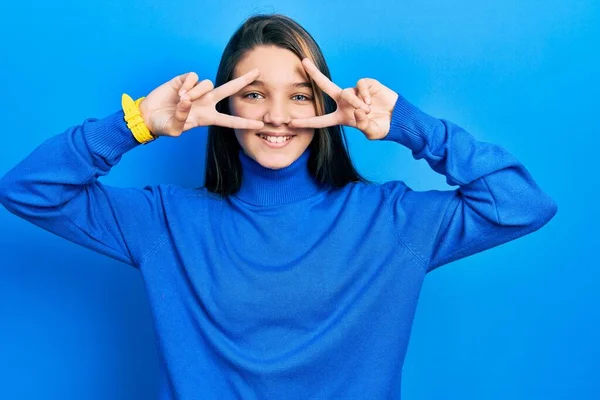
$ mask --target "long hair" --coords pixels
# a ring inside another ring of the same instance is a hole
[[[280,14],[263,14],[250,17],[235,32],[224,49],[216,76],[215,88],[231,80],[236,65],[245,54],[259,46],[274,46],[292,51],[300,58],[308,57],[324,75],[331,79],[330,73],[320,48],[311,35],[293,19]],[[315,134],[308,148],[310,152],[308,163],[309,172],[318,182],[336,187],[340,187],[352,182],[369,182],[356,171],[347,150],[347,144],[342,125],[334,126],[315,130]],[[239,190],[242,180],[242,168],[239,156],[240,146],[232,129],[211,125],[208,129],[208,137],[205,176],[205,187],[208,191],[225,196],[233,194]],[[316,102],[317,116],[335,111],[335,102],[321,90],[311,79],[312,87]],[[227,98],[217,103],[216,108],[220,113],[231,114]]]

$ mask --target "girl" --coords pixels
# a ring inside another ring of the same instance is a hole
[[[140,269],[154,317],[162,369],[161,399],[399,399],[401,391],[401,373],[418,296],[425,275],[437,267],[531,233],[547,223],[557,211],[555,202],[539,188],[523,165],[502,147],[477,140],[457,124],[430,116],[375,79],[361,78],[353,88],[342,89],[332,82],[323,55],[312,37],[296,22],[282,15],[251,16],[235,33],[225,48],[216,78],[216,86],[192,73],[178,76],[134,102],[124,95],[122,109],[102,119],[89,119],[46,141],[0,181],[0,200],[9,211],[58,235]],[[205,187],[189,190],[171,185],[148,186],[143,189],[110,187],[99,182],[127,151],[162,136],[177,136],[197,126],[209,126]],[[342,132],[343,125],[357,128],[370,139],[392,141],[410,148],[415,159],[425,159],[455,190],[412,191],[402,180],[373,185],[361,177],[351,163]]]

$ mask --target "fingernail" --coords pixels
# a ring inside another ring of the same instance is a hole
[[[179,91],[179,96],[182,97],[186,92],[187,94],[187,90],[183,89]]]
[[[370,97],[367,97],[366,100],[365,99],[367,105],[370,105],[371,104],[371,100]]]

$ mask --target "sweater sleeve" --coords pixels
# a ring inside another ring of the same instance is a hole
[[[553,199],[540,189],[524,166],[512,155],[501,146],[477,140],[464,129],[449,121],[435,118],[423,112],[399,96],[392,114],[390,133],[383,139],[399,143],[409,148],[416,160],[425,159],[433,170],[444,175],[449,185],[458,185],[458,189],[443,191],[437,190],[415,191],[400,181],[387,183],[387,192],[391,199],[392,217],[399,238],[420,259],[428,272],[440,266],[499,245],[537,230],[547,223],[557,212],[557,206]]]
[[[123,111],[119,111],[102,119],[87,119],[81,125],[72,127],[44,142],[0,179],[0,202],[12,213],[50,232],[95,251],[136,267],[165,230],[165,219],[162,204],[162,188],[148,186],[143,189],[113,187],[100,183],[98,178],[109,173],[110,169],[119,162],[123,154],[139,145],[127,127],[123,117]]]

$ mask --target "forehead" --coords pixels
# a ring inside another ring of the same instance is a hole
[[[260,46],[245,54],[236,65],[233,78],[238,77],[255,68],[259,68],[260,72],[259,79],[267,83],[277,84],[279,83],[286,84],[295,81],[309,79],[298,56],[289,50],[273,46]]]

